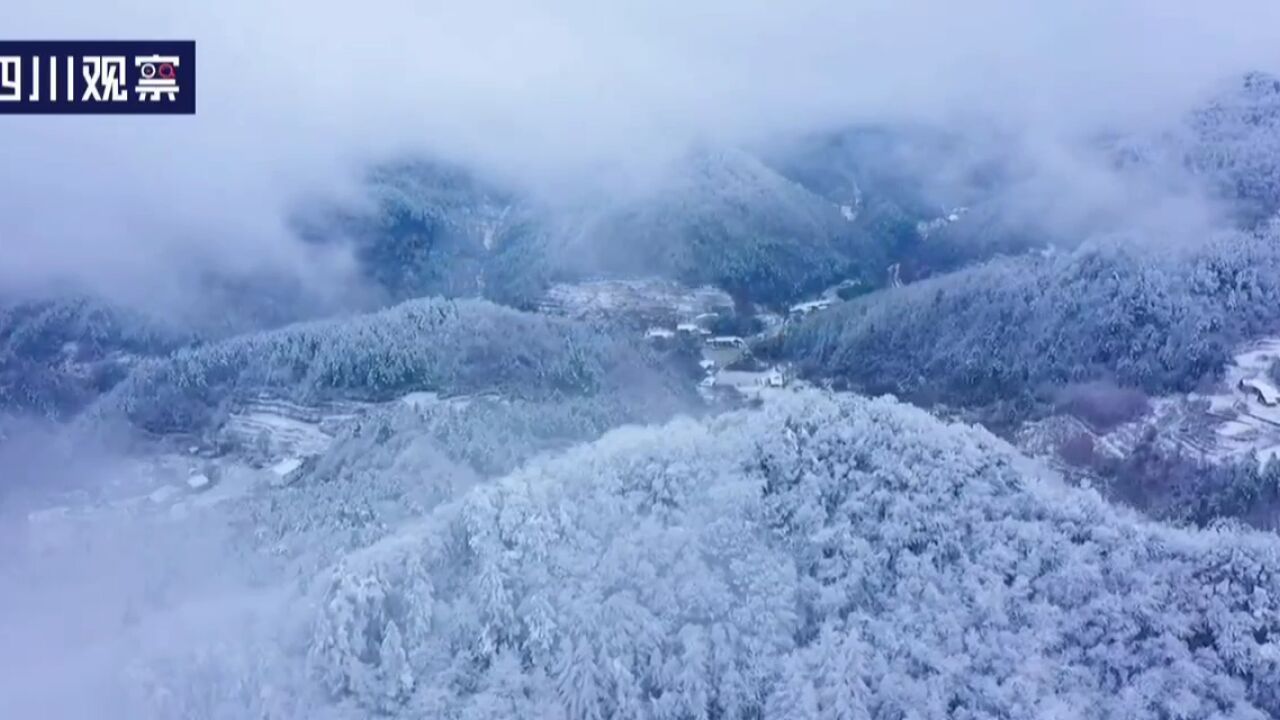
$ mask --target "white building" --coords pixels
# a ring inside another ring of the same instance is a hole
[[[747,345],[743,338],[735,336],[718,336],[707,339],[707,346],[718,349],[746,349]]]
[[[702,336],[706,336],[710,334],[710,332],[695,323],[689,322],[678,324],[676,330],[679,334]]]
[[[829,308],[833,303],[832,299],[825,298],[801,303],[794,305],[789,309],[789,315],[793,318],[799,318]]]

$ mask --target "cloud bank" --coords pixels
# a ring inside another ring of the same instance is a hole
[[[751,143],[858,122],[920,122],[956,128],[993,128],[1025,139],[1024,147],[1051,147],[1109,127],[1133,128],[1167,122],[1224,78],[1247,70],[1280,68],[1280,6],[1269,0],[1229,0],[1217,4],[1087,0],[1054,6],[1005,0],[876,2],[595,2],[560,0],[536,5],[500,0],[457,3],[374,0],[359,3],[228,0],[216,3],[63,0],[7,10],[6,35],[17,38],[194,38],[198,42],[200,89],[197,117],[0,117],[0,244],[0,294],[74,286],[140,299],[181,292],[191,272],[286,272],[302,278],[341,278],[349,267],[341,257],[320,256],[294,239],[286,224],[290,209],[306,196],[349,196],[361,167],[403,153],[427,153],[467,163],[549,195],[645,179],[691,145]]]

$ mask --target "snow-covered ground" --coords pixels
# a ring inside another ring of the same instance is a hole
[[[331,436],[322,430],[318,421],[277,408],[266,408],[255,406],[230,416],[223,430],[223,435],[238,445],[248,446],[259,445],[264,453],[272,455],[283,454],[297,456],[308,456],[322,453],[331,443]]]
[[[1247,389],[1250,385],[1268,387],[1272,385],[1267,373],[1273,362],[1280,358],[1280,338],[1267,338],[1243,349],[1224,373],[1224,391],[1205,398],[1212,414],[1223,419],[1216,429],[1216,443],[1219,455],[1230,456],[1256,453],[1261,462],[1280,454],[1280,406],[1264,402],[1264,398]]]
[[[540,308],[544,312],[578,318],[607,319],[612,322],[635,327],[645,340],[653,343],[692,342],[701,348],[701,367],[704,374],[698,385],[698,392],[709,402],[760,399],[767,390],[782,388],[794,382],[789,368],[778,366],[743,369],[740,360],[750,366],[752,341],[779,331],[788,319],[771,312],[759,316],[765,330],[757,337],[715,336],[711,329],[722,314],[734,312],[734,301],[723,291],[711,287],[686,288],[670,281],[655,280],[599,281],[555,285]],[[835,293],[845,285],[838,285],[820,298],[795,306],[790,314],[794,318],[823,310],[840,301]]]
[[[237,405],[216,436],[216,449],[192,446],[185,452],[161,452],[148,456],[119,459],[105,483],[113,492],[101,498],[71,497],[27,513],[27,529],[32,541],[39,545],[55,545],[71,535],[61,529],[104,512],[160,512],[178,521],[197,508],[206,508],[244,496],[258,487],[288,484],[309,459],[325,453],[346,425],[377,407],[373,404],[350,402],[307,405],[262,396]],[[392,401],[422,408],[436,404],[465,405],[471,398],[463,397],[442,398],[435,392],[415,392]]]
[[[601,319],[628,321],[649,326],[674,326],[678,323],[705,314],[734,308],[734,302],[724,291],[711,287],[687,288],[674,282],[658,279],[642,280],[607,280],[555,285],[549,289],[539,311],[579,319]]]
[[[1101,433],[1071,415],[1057,415],[1028,424],[1016,435],[1017,444],[1029,454],[1052,457],[1066,440],[1085,434],[1092,439],[1095,452],[1112,457],[1124,457],[1153,432],[1157,442],[1169,450],[1206,461],[1225,462],[1254,455],[1262,462],[1280,455],[1280,406],[1266,404],[1263,395],[1249,389],[1252,384],[1268,385],[1267,372],[1272,362],[1280,357],[1280,338],[1265,338],[1240,348],[1224,371],[1222,381],[1210,392],[1152,398],[1149,411],[1139,418]]]

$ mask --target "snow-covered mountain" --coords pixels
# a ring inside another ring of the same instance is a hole
[[[93,542],[99,553],[135,554],[142,539],[172,548],[204,548],[203,567],[178,567],[148,590],[123,583],[96,598],[90,616],[121,630],[97,637],[68,626],[47,647],[70,643],[69,671],[24,684],[38,663],[2,680],[17,708],[75,709],[84,696],[51,692],[85,682],[108,691],[95,700],[101,712],[133,716],[215,717],[246,712],[265,717],[639,717],[724,712],[727,717],[818,718],[888,713],[944,718],[962,708],[1000,714],[1051,712],[1065,707],[1095,715],[1210,717],[1221,708],[1260,718],[1280,711],[1276,690],[1280,541],[1275,536],[1225,528],[1195,532],[1158,525],[1076,488],[982,430],[945,423],[892,400],[779,389],[760,407],[706,420],[615,430],[593,443],[537,459],[494,481],[456,453],[457,441],[435,434],[419,439],[377,422],[349,435],[292,484],[174,515],[164,504],[61,520],[61,541],[46,545],[38,564],[11,567],[12,579],[38,585],[40,573],[76,561],[78,543]],[[85,584],[98,581],[91,566],[71,574]],[[23,611],[22,594],[8,599],[6,612]],[[235,519],[226,536],[216,506]],[[234,588],[236,603],[219,600]]]
[[[359,286],[327,306],[292,288],[213,277],[211,297],[228,299],[226,317],[198,322],[78,296],[8,303],[0,317],[0,484],[0,653],[0,717],[207,718],[555,718],[716,720],[1017,717],[1280,718],[1280,227],[1273,178],[1277,84],[1253,74],[1162,135],[1090,144],[1121,184],[1168,171],[1183,190],[1231,208],[1212,235],[1171,248],[1161,238],[1078,233],[1088,223],[1057,226],[1019,204],[1024,169],[955,133],[916,127],[848,128],[751,148],[703,146],[678,158],[643,187],[564,206],[468,167],[412,160],[371,170],[362,202],[317,204],[295,219],[311,246],[351,253]]]

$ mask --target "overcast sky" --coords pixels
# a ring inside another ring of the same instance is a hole
[[[739,144],[857,121],[912,120],[961,127],[994,124],[1049,145],[1109,126],[1140,127],[1168,121],[1221,79],[1248,69],[1276,70],[1280,64],[1280,4],[1272,0],[1228,0],[1211,4],[1157,0],[1077,0],[1057,4],[1024,0],[787,2],[655,0],[644,2],[555,1],[547,2],[369,0],[334,2],[131,0],[23,0],[3,13],[8,38],[194,38],[198,45],[200,88],[197,117],[0,117],[0,291],[23,291],[67,280],[118,293],[147,294],[191,267],[246,271],[265,268],[310,272],[336,263],[311,256],[284,230],[286,211],[302,197],[342,192],[365,163],[407,152],[430,152],[469,162],[538,188],[569,191],[604,177],[644,177],[693,142]]]

